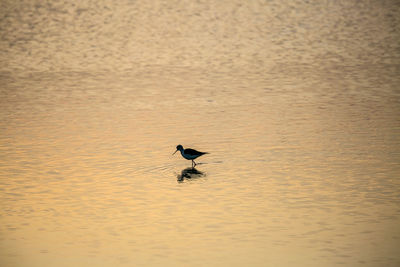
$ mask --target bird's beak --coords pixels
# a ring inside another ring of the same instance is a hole
[[[177,150],[171,155],[173,155],[179,150]]]

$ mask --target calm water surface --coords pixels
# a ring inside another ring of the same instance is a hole
[[[216,2],[122,1],[84,1],[80,4],[34,1],[2,1],[0,11],[1,52],[0,81],[0,259],[1,266],[400,266],[400,226],[400,133],[399,6],[395,1],[345,2],[273,1],[245,3],[241,1]],[[192,164],[173,152],[178,144],[210,153],[197,160],[196,170],[187,169]]]

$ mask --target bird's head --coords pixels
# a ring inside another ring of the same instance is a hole
[[[174,154],[178,151],[182,151],[183,150],[183,146],[182,145],[178,145],[176,148],[176,151],[172,154]]]

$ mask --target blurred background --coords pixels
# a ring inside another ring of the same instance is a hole
[[[15,1],[1,0],[0,8],[0,264],[6,266],[399,266],[400,226],[400,102],[400,4],[395,0],[373,1],[202,1]],[[178,144],[210,153],[199,158],[195,172],[189,168],[192,164],[173,152]]]

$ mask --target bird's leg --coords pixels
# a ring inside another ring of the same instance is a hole
[[[194,167],[198,164],[197,163],[196,164],[194,160],[192,160],[192,167]],[[194,165],[193,166],[193,164],[194,164]]]

